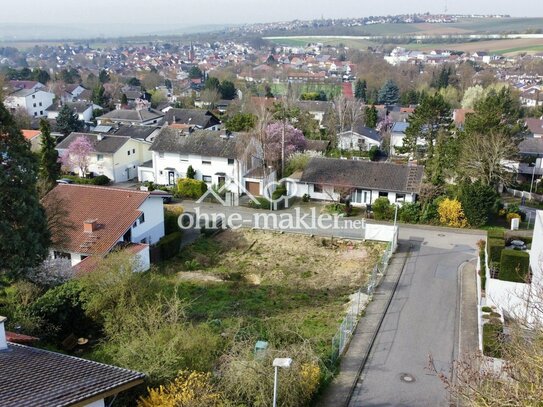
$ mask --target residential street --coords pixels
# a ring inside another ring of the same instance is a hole
[[[476,235],[418,230],[402,226],[399,239],[410,241],[413,246],[412,252],[400,279],[398,287],[378,334],[363,373],[351,400],[350,406],[449,406],[445,388],[438,378],[429,369],[429,354],[433,358],[436,369],[448,375],[451,363],[457,356],[458,347],[459,297],[458,269],[466,261],[476,257],[476,242],[481,238]],[[402,380],[402,376],[407,377],[410,382]]]

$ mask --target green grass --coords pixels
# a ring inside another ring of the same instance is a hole
[[[302,338],[309,341],[323,360],[332,360],[331,340],[337,330],[345,312],[345,305],[349,300],[349,296],[356,290],[347,285],[331,287],[325,284],[317,285],[311,282],[314,269],[308,266],[313,260],[305,257],[305,252],[285,254],[286,261],[275,255],[273,264],[265,257],[269,253],[260,253],[266,246],[252,248],[249,256],[247,246],[228,248],[214,238],[201,238],[192,245],[186,248],[178,258],[164,263],[157,271],[169,280],[172,285],[176,285],[178,295],[188,303],[187,315],[193,323],[210,323],[217,324],[224,330],[240,330],[245,337],[270,341],[298,341]],[[195,259],[201,266],[198,271],[225,279],[225,281],[213,282],[178,280],[178,273],[187,271],[187,264]],[[261,268],[265,271],[260,284],[251,283],[243,277],[247,274],[263,273],[254,269],[256,263],[262,263]],[[265,273],[284,273],[282,278],[266,278]],[[370,267],[376,259],[369,257],[366,262]],[[251,235],[246,238],[257,239],[259,235]],[[383,253],[380,249],[374,253]],[[291,338],[286,340],[284,334]]]
[[[543,18],[510,18],[506,19],[463,19],[456,23],[447,24],[447,26],[463,29],[476,33],[493,33],[524,32],[529,29],[543,29]]]
[[[493,53],[501,55],[513,53],[530,52],[542,52],[543,50],[543,45],[537,45],[533,46],[519,47],[495,51]]]

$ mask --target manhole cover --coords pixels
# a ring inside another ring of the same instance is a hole
[[[416,381],[413,375],[407,373],[404,373],[400,374],[400,380],[407,383],[412,383]]]

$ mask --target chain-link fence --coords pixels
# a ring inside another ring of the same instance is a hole
[[[362,313],[370,299],[380,279],[384,274],[394,251],[395,242],[389,242],[385,251],[379,261],[374,267],[367,281],[351,298],[350,307],[348,311],[332,341],[332,361],[335,362],[338,358],[342,356],[351,339],[353,333],[357,325]]]

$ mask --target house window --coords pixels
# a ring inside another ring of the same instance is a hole
[[[33,107],[35,108],[37,106],[36,103],[33,103]]]
[[[39,106],[41,107],[42,106],[42,102],[39,102]]]
[[[379,197],[384,197],[388,198],[388,192],[379,192]]]
[[[97,154],[97,161],[103,161],[103,154]]]
[[[34,116],[37,117],[37,112],[34,112]]]
[[[35,95],[32,95],[32,99],[35,99]]]
[[[129,149],[127,152],[128,157],[129,156],[130,156],[131,153]]]
[[[211,165],[211,161],[202,160],[202,164],[205,165]]]
[[[405,202],[405,196],[406,198],[405,194],[396,194],[396,202]]]
[[[212,181],[212,176],[204,175],[203,174],[202,179],[205,183],[211,183]]]
[[[43,111],[40,111],[40,115],[43,115]]]
[[[143,212],[138,219],[140,225],[141,224],[145,222],[145,216]]]
[[[314,184],[314,193],[322,193],[323,191],[323,186],[319,184]]]
[[[135,149],[132,149],[132,153],[135,154]]]
[[[230,159],[229,157],[228,161],[228,165],[234,165],[234,159]]]

